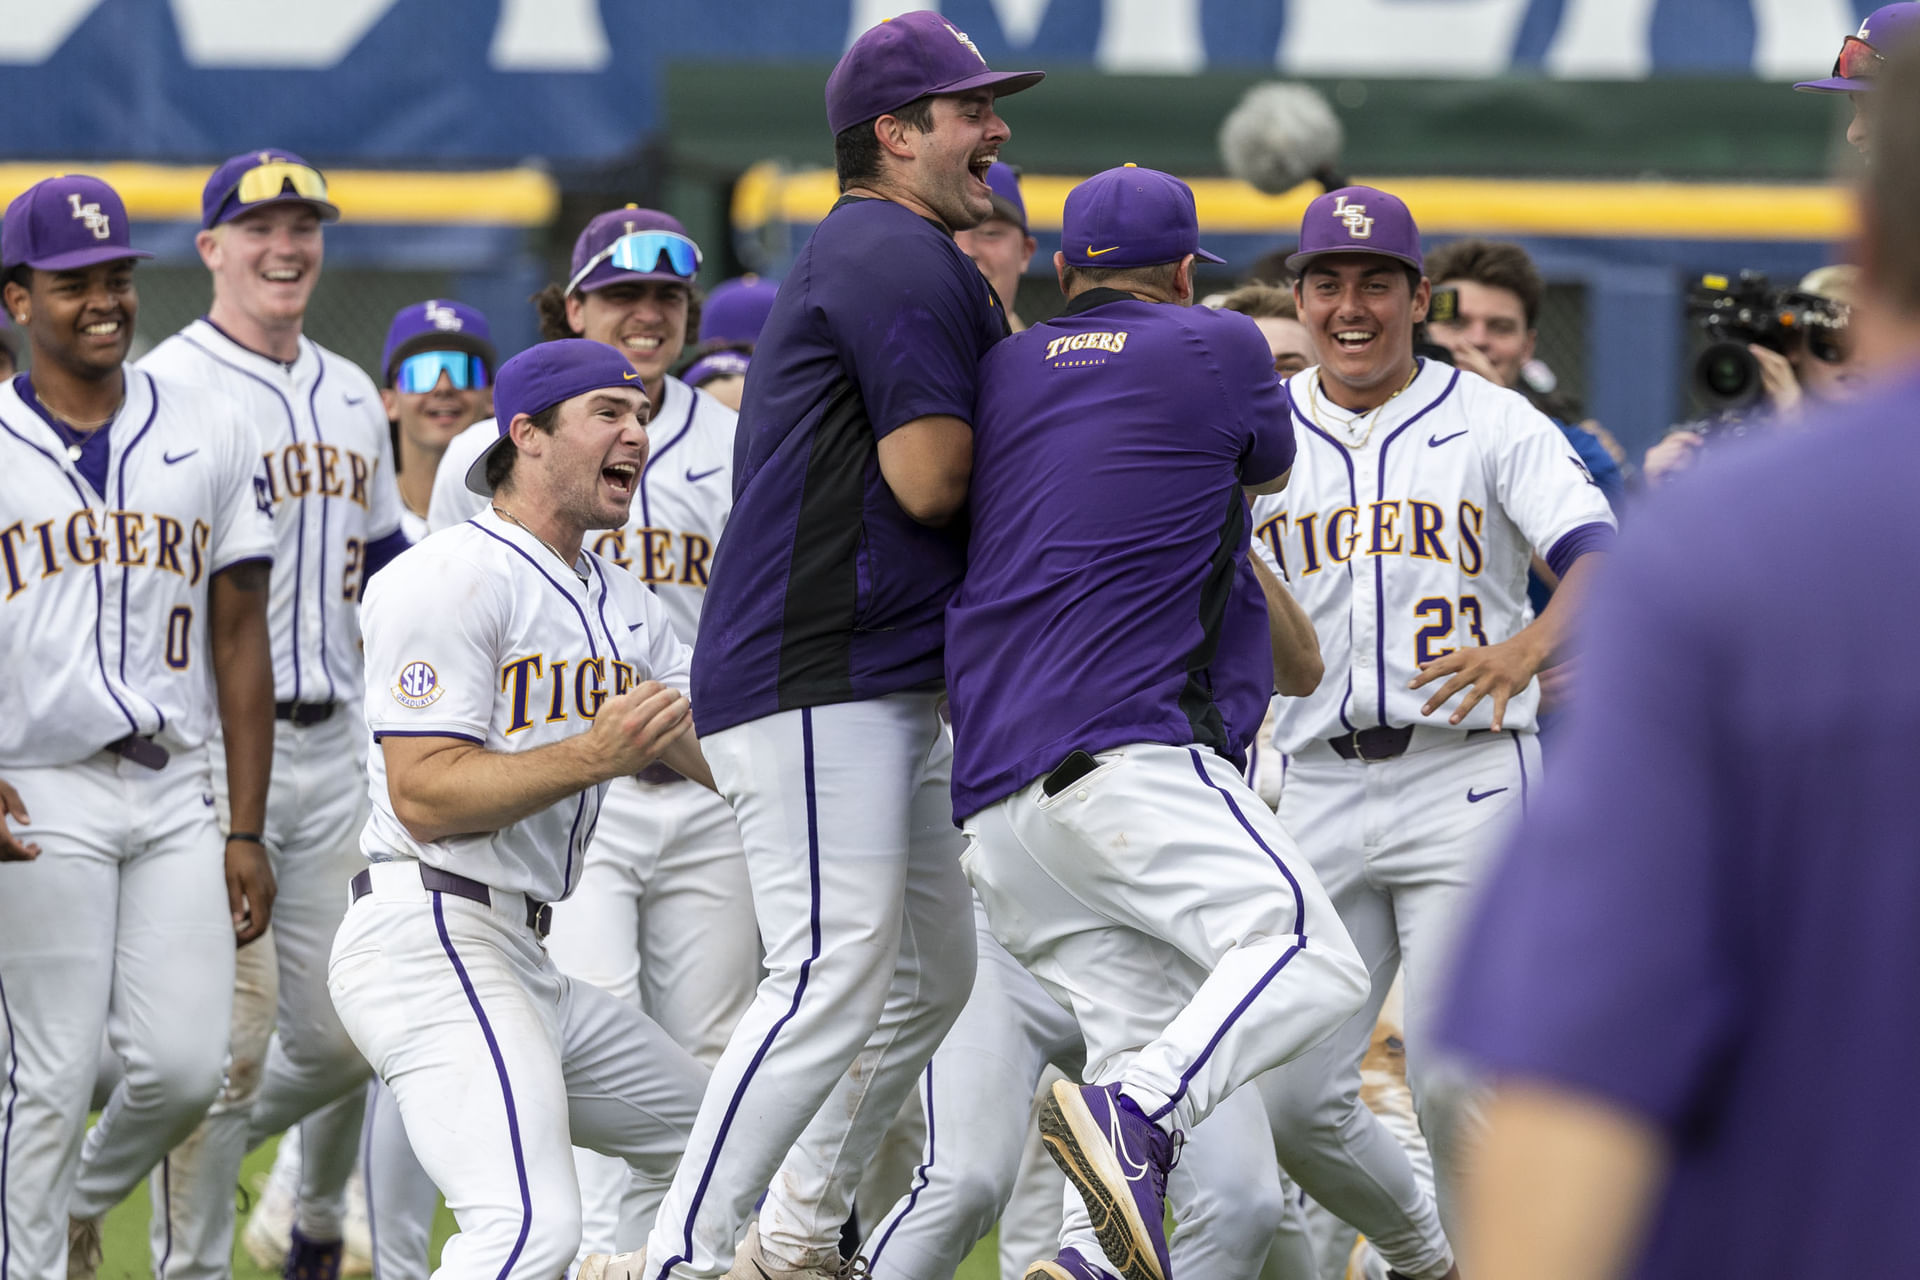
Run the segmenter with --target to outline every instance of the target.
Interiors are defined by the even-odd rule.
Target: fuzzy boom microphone
[[[1221,125],[1218,143],[1226,171],[1266,194],[1281,194],[1312,178],[1329,191],[1349,184],[1338,170],[1345,132],[1324,96],[1304,84],[1271,81],[1251,88]]]

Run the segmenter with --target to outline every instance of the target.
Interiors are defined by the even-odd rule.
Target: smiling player
[[[401,308],[390,326],[382,359],[382,403],[395,431],[398,488],[403,505],[402,528],[411,543],[427,536],[430,502],[439,466],[450,442],[474,423],[493,416],[491,378],[499,363],[485,315],[476,309],[456,301],[435,299]]]

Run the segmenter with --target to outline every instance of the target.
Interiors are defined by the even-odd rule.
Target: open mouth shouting
[[[637,464],[630,462],[616,462],[608,465],[602,469],[601,477],[618,501],[630,502],[635,490],[639,469]]]

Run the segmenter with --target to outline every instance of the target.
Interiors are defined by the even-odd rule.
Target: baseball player
[[[4,307],[33,344],[33,370],[0,385],[0,635],[8,656],[7,713],[0,726],[0,1263],[8,1279],[92,1278],[101,1261],[100,1221],[199,1120],[220,1089],[236,951],[266,930],[274,888],[262,841],[270,764],[272,668],[266,594],[275,541],[257,442],[238,405],[204,389],[126,366],[138,305],[129,225],[121,198],[100,179],[71,174],[38,182],[10,203],[0,228]],[[81,1146],[103,1033],[125,1071]],[[224,732],[229,819],[223,859],[208,758],[216,717]]]
[[[474,423],[492,417],[491,376],[498,363],[486,317],[479,310],[458,301],[435,299],[401,308],[391,323],[383,352],[381,401],[394,430],[402,530],[411,543],[426,537],[430,502],[440,463],[449,443]]]
[[[575,897],[558,906],[550,949],[561,972],[604,989],[646,1011],[677,1043],[711,1066],[750,1002],[760,974],[760,946],[738,826],[725,800],[662,765],[611,783]],[[549,338],[577,334],[622,352],[657,409],[647,427],[650,446],[625,527],[595,533],[588,544],[601,557],[636,576],[659,597],[679,637],[696,644],[712,556],[730,512],[735,413],[668,373],[683,351],[700,252],[678,221],[662,212],[630,206],[596,216],[575,241],[571,279],[558,304],[544,294],[543,327]],[[584,1205],[583,1252],[604,1254],[639,1247],[658,1207],[658,1190],[630,1182],[624,1163],[582,1149],[578,1162]],[[493,433],[484,423],[454,441],[435,493],[431,522],[435,530],[468,517],[479,505],[471,491],[456,493],[460,472]]]
[[[205,184],[197,247],[214,280],[210,312],[155,348],[140,367],[219,389],[241,402],[260,435],[278,542],[270,604],[275,663],[274,781],[264,834],[280,887],[270,954],[241,958],[227,1087],[199,1131],[156,1172],[151,1233],[156,1276],[172,1280],[222,1279],[230,1269],[235,1185],[244,1151],[336,1099],[359,1093],[368,1073],[326,998],[323,962],[346,905],[341,886],[353,871],[357,832],[364,819],[363,739],[349,710],[362,685],[357,603],[367,579],[404,546],[389,429],[375,385],[358,368],[302,336],[302,321],[323,261],[322,223],[338,217],[321,174],[289,151],[267,150],[236,156],[219,166]],[[303,1190],[288,1265],[323,1280],[339,1266],[343,1188],[352,1168],[360,1130],[359,1106],[350,1101],[302,1124]]]
[[[699,343],[694,359],[680,376],[688,385],[704,391],[737,412],[744,390],[744,379],[752,351],[771,308],[778,286],[751,273],[721,283],[704,299],[700,308]]]
[[[1873,153],[1874,97],[1875,81],[1884,73],[1888,54],[1920,31],[1920,4],[1906,0],[1878,7],[1865,18],[1856,34],[1845,37],[1829,78],[1796,83],[1794,89],[1814,94],[1847,94],[1853,113],[1846,135],[1847,141],[1864,157],[1871,159]]]
[[[1014,310],[1019,283],[1038,247],[1029,230],[1017,168],[997,159],[989,168],[985,179],[992,193],[993,215],[977,226],[954,232],[956,244],[973,260],[987,278],[1007,314],[1010,329],[1016,333],[1027,327]]]
[[[961,564],[962,543],[948,525],[964,501],[977,358],[1006,331],[1002,309],[949,232],[981,221],[992,209],[983,174],[1008,135],[994,98],[1037,83],[1039,73],[994,73],[960,30],[921,10],[882,23],[857,39],[830,76],[826,95],[843,197],[811,237],[779,292],[755,353],[734,450],[734,511],[714,563],[693,667],[703,746],[740,826],[769,972],[716,1067],[691,1142],[644,1250],[607,1263],[608,1274],[713,1278],[729,1270],[754,1203],[766,1193],[757,1231],[738,1262],[775,1280],[837,1272],[839,1234],[862,1170],[966,996],[974,954],[953,830],[940,802],[948,757],[938,715],[942,608]]]
[[[1073,1012],[1086,1045],[1086,1085],[1057,1082],[1039,1123],[1050,1150],[1078,1191],[1058,1257],[1028,1270],[1051,1280],[1169,1280],[1164,1194],[1179,1142],[1244,1083],[1318,1041],[1360,1006],[1366,975],[1323,890],[1240,772],[1272,692],[1311,689],[1319,663],[1301,616],[1250,562],[1246,497],[1285,486],[1295,443],[1264,338],[1244,316],[1190,307],[1199,244],[1192,192],[1175,177],[1129,165],[1094,176],[1068,195],[1057,264],[1067,310],[996,347],[982,362],[967,572],[948,610],[946,662],[954,728],[953,809],[970,839],[964,863],[996,938]],[[1269,630],[1270,592],[1292,628]]]
[[[1322,641],[1326,672],[1314,693],[1279,707],[1274,742],[1285,760],[1278,817],[1313,865],[1366,963],[1373,982],[1367,1004],[1328,1039],[1262,1082],[1283,1164],[1315,1200],[1362,1231],[1396,1272],[1420,1280],[1451,1274],[1452,1256],[1432,1200],[1419,1187],[1404,1151],[1360,1100],[1360,1064],[1390,982],[1401,971],[1409,1023],[1408,1073],[1445,1195],[1460,1108],[1438,1106],[1417,1050],[1453,925],[1489,845],[1539,782],[1535,674],[1561,646],[1588,579],[1615,526],[1607,501],[1562,434],[1521,396],[1471,373],[1414,358],[1411,334],[1429,299],[1417,228],[1403,201],[1373,188],[1351,187],[1324,194],[1306,210],[1294,269],[1299,310],[1321,362],[1284,383],[1301,446],[1288,490],[1255,502],[1256,544],[1293,586]],[[1526,571],[1536,550],[1562,583],[1545,612],[1527,623]]]
[[[639,377],[620,354],[597,342],[566,340],[537,345],[502,365],[496,384],[498,441],[467,469],[466,483],[492,496],[488,510],[410,551],[376,584],[365,605],[373,811],[361,841],[371,865],[352,878],[352,905],[334,946],[328,984],[347,1029],[393,1093],[415,1153],[450,1205],[462,1230],[445,1246],[439,1275],[550,1280],[574,1259],[582,1227],[570,1136],[628,1160],[638,1176],[664,1184],[684,1143],[707,1073],[631,1003],[561,974],[543,948],[552,906],[578,888],[607,783],[663,760],[683,776],[710,784],[684,696],[688,650],[674,635],[661,601],[618,567],[582,546],[587,532],[624,526],[648,449]]]

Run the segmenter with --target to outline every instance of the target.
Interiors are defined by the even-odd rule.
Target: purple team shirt
[[[979,359],[1007,330],[1003,312],[981,273],[940,226],[889,200],[843,198],[816,229],[780,288],[754,353],[735,438],[734,506],[713,563],[692,670],[692,696],[703,735],[787,709],[873,698],[941,683],[942,613],[964,565],[964,524],[938,530],[916,523],[902,510],[878,469],[877,441],[915,418],[940,414],[973,421]]]
[[[1269,350],[1254,323],[1234,313],[1143,302],[1117,290],[1095,289],[1079,295],[1061,316],[999,343],[981,365],[966,577],[947,610],[947,675],[955,738],[953,789],[956,818],[962,819],[1047,774],[1075,749],[1094,752],[1136,742],[1204,745],[1239,763],[1262,718],[1274,684],[1264,596],[1248,562],[1250,524],[1241,486],[1268,482],[1292,466],[1294,438]]]
[[[1920,374],[1826,420],[1717,459],[1655,502],[1621,539],[1592,605],[1578,696],[1549,786],[1496,875],[1467,937],[1445,1026],[1452,1045],[1500,1076],[1547,1081],[1606,1100],[1657,1127],[1673,1158],[1637,1276],[1904,1277],[1920,1266],[1899,1225],[1920,1201],[1920,1112],[1912,1103],[1920,1044],[1920,698],[1920,600],[1912,586],[1920,539],[1912,477],[1920,472]]]

